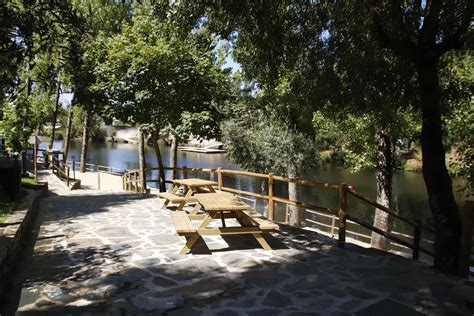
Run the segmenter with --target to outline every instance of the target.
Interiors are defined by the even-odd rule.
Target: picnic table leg
[[[199,237],[199,235],[198,234],[194,234],[196,235],[186,236],[186,243],[182,248],[179,253],[181,255],[187,254],[195,243]]]
[[[163,204],[161,208],[162,209],[166,209],[168,205],[170,202],[170,200],[166,200]]]
[[[170,193],[173,194],[174,194],[178,191],[179,187],[179,185],[175,184],[174,183]]]
[[[184,200],[182,203],[181,201],[176,210],[177,211],[181,211],[186,203]]]
[[[257,241],[262,247],[263,249],[268,250],[272,250],[272,249],[265,239],[261,233],[254,233],[252,234]]]
[[[191,215],[197,215],[198,211],[200,210],[201,206],[199,203],[197,203],[192,210],[190,214]]]
[[[213,193],[215,193],[216,192],[212,185],[209,185],[208,187],[210,192]]]
[[[223,211],[220,211],[221,217],[222,226],[225,228],[226,227],[224,213]]]

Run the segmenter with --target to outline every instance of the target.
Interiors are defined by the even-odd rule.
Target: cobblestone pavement
[[[64,315],[69,314],[101,314],[126,315],[130,314],[207,315],[374,315],[415,315],[419,312],[434,315],[473,315],[473,285],[460,279],[443,276],[423,264],[388,254],[348,244],[345,249],[339,248],[332,239],[310,232],[283,227],[281,232],[266,236],[274,251],[265,251],[253,240],[244,236],[206,238],[192,254],[182,256],[177,254],[185,239],[175,235],[170,218],[170,210],[160,210],[162,201],[154,196],[144,196],[120,192],[68,191],[53,176],[46,176],[52,194],[41,201],[38,222],[40,226],[33,253],[26,257],[19,270],[9,304],[3,310],[13,312],[18,306],[18,314]]]

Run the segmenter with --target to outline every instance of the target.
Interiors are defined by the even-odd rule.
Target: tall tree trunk
[[[90,129],[91,121],[91,114],[90,110],[86,110],[84,115],[83,133],[82,148],[81,153],[80,172],[82,173],[86,172],[87,154]]]
[[[73,104],[69,105],[67,121],[66,133],[63,150],[64,154],[64,158],[66,162],[67,160],[70,143],[71,135],[72,124],[73,114]]]
[[[146,170],[145,155],[145,145],[144,134],[139,127],[139,148],[138,146],[139,158],[140,178],[140,184],[141,192],[144,193],[146,192],[146,173],[145,168]]]
[[[59,108],[60,90],[59,72],[58,74],[57,79],[57,81],[56,94],[54,112],[53,110],[52,122],[50,140],[48,148],[50,151],[53,147],[54,142],[55,138],[55,130],[57,121],[57,117]]]
[[[393,152],[390,137],[381,131],[376,134],[377,150],[376,186],[377,188],[377,202],[385,207],[390,208],[390,204],[392,191],[393,165]],[[376,208],[374,219],[374,226],[386,232],[389,230],[389,214]],[[389,240],[381,235],[374,232],[373,231],[371,241],[371,246],[378,249],[388,250],[389,246]]]
[[[165,175],[163,162],[161,153],[158,142],[158,136],[159,132],[158,131],[154,131],[151,136],[152,136],[152,142],[159,168],[159,188],[160,192],[166,192],[166,188]]]
[[[442,140],[442,129],[440,105],[440,91],[438,75],[438,58],[426,54],[418,60],[417,67],[420,90],[422,114],[422,130],[421,134],[422,156],[423,165],[422,170],[423,175],[429,199],[429,203],[434,220],[435,225],[434,266],[439,270],[449,273],[455,273],[458,265],[461,233],[461,222],[458,208],[455,202],[452,186],[452,182],[447,170],[445,162],[445,152]]]
[[[32,87],[32,82],[30,76],[33,66],[31,62],[31,48],[27,46],[28,66],[28,71],[25,83],[26,85],[25,93],[27,99],[30,96]],[[21,172],[22,174],[26,174],[27,170],[27,163],[26,150],[22,150],[21,155]],[[26,107],[25,109],[23,121],[23,126],[26,128],[29,117],[30,107]]]
[[[177,166],[177,152],[178,142],[175,136],[174,135],[171,144],[170,163],[170,167],[172,168],[176,168]],[[173,169],[172,172],[172,179],[176,179],[176,170]]]
[[[305,213],[304,209],[291,205],[289,208],[289,225],[296,227],[302,227],[305,219],[304,214]],[[288,182],[288,192],[290,200],[299,201],[300,190],[298,186],[294,183]],[[291,178],[297,178],[298,173],[294,170],[288,172],[288,176]]]

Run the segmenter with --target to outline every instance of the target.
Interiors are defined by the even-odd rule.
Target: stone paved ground
[[[54,177],[46,176],[52,194],[42,200],[38,223],[40,227],[32,253],[26,257],[18,272],[9,300],[2,308],[6,315],[18,309],[18,314],[64,315],[69,314],[101,315],[156,314],[181,315],[268,315],[375,315],[384,310],[384,315],[395,315],[407,307],[432,315],[473,315],[473,306],[468,293],[472,293],[472,287],[459,279],[446,277],[419,263],[392,255],[350,245],[341,250],[332,240],[315,233],[285,228],[279,233],[268,235],[267,239],[275,250],[263,251],[252,239],[239,236],[206,238],[206,243],[201,242],[193,254],[182,256],[176,254],[184,242],[184,238],[174,235],[168,210],[159,210],[162,201],[153,196],[148,197],[120,192],[68,191]],[[410,314],[408,308],[403,314]]]

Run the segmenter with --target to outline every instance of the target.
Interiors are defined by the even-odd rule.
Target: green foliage
[[[303,175],[309,170],[315,166],[318,160],[318,154],[313,141],[302,133],[292,131],[283,123],[263,115],[256,115],[244,117],[239,120],[231,120],[225,121],[222,125],[222,141],[224,142],[227,152],[227,157],[233,162],[239,165],[244,169],[257,172],[273,172],[280,175],[285,175],[295,177]]]
[[[444,118],[444,123],[446,127],[446,137],[451,145],[454,154],[448,162],[449,169],[452,174],[464,177],[464,183],[459,189],[468,194],[472,194],[474,186],[474,112],[474,100],[472,93],[474,90],[474,57],[468,52],[464,54],[454,54],[448,55],[444,61],[445,65],[441,74],[441,82],[444,89],[444,103],[447,113]]]
[[[133,17],[133,21],[124,25],[121,33],[109,39],[103,39],[103,49],[96,58],[101,61],[96,70],[98,80],[94,88],[106,95],[107,101],[105,113],[128,124],[139,124],[146,129],[162,129],[167,127],[180,137],[194,130],[197,122],[208,123],[214,121],[215,103],[224,99],[227,86],[227,80],[219,65],[214,63],[214,54],[209,47],[203,47],[199,37],[191,35],[186,38],[170,37],[168,25],[154,16],[150,7],[136,7]],[[210,128],[201,130],[199,134],[215,133],[215,124]]]
[[[346,113],[337,113],[333,116],[325,115],[321,111],[314,112],[313,123],[316,131],[316,135],[325,135],[318,138],[326,147],[326,149],[332,149],[344,153],[344,164],[355,172],[363,169],[376,167],[377,151],[375,140],[376,133],[383,130],[386,135],[390,136],[392,144],[396,145],[403,138],[410,139],[419,133],[419,126],[416,122],[415,117],[411,112],[399,110],[392,112],[391,121],[386,120],[382,121],[373,113],[368,113],[357,115]]]
[[[22,184],[38,185],[39,183],[36,179],[32,178],[25,178],[24,176],[21,180]]]

